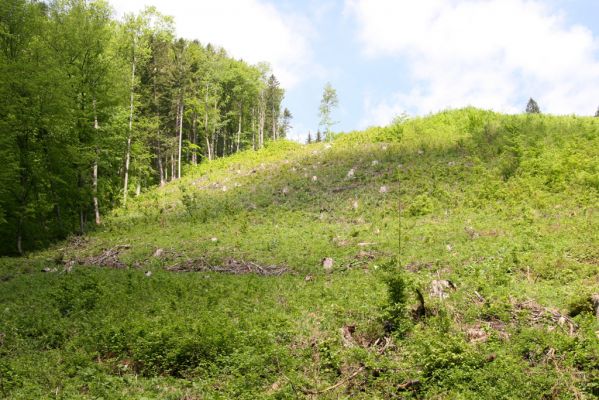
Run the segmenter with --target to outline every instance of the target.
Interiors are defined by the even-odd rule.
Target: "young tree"
[[[596,113],[595,112],[595,117],[599,117],[599,108],[598,106]]]
[[[291,120],[293,117],[292,113],[286,108],[285,108],[281,116],[281,120],[280,124],[279,129],[280,130],[279,137],[284,138],[286,138],[287,134],[292,127],[291,122]]]
[[[274,74],[271,74],[267,81],[266,94],[267,110],[266,108],[267,117],[266,121],[272,133],[272,140],[277,140],[279,131],[278,126],[278,122],[280,115],[280,108],[281,102],[284,96],[284,90],[280,88],[280,84]]]
[[[318,129],[317,132],[316,136],[316,140],[314,140],[318,143],[322,141],[322,138],[320,129]]]
[[[308,134],[307,140],[307,144],[311,144],[312,143],[312,139],[310,131]]]
[[[534,99],[530,98],[527,104],[526,109],[526,113],[531,114],[538,114],[540,113],[540,109],[537,103]]]
[[[332,87],[330,83],[327,83],[324,88],[319,110],[320,122],[320,126],[325,126],[325,135],[330,142],[332,139],[332,135],[331,128],[334,123],[331,118],[332,109],[338,106],[338,100],[336,90]]]

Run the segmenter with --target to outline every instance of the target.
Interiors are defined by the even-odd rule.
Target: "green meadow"
[[[283,140],[268,143],[266,147],[187,167],[181,179],[142,193],[106,217],[98,229],[20,258],[0,258],[0,397],[11,399],[497,399],[593,399],[599,395],[599,118],[539,115],[507,115],[467,108],[336,135],[331,142],[303,145]]]

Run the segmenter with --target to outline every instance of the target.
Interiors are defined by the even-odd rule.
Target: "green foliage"
[[[410,325],[409,306],[409,297],[408,293],[411,288],[403,271],[399,270],[396,259],[393,259],[383,264],[383,270],[385,274],[384,278],[384,282],[387,288],[388,299],[383,311],[383,319],[387,330],[403,335],[407,332]]]
[[[325,138],[330,141],[332,140],[332,135],[331,126],[335,123],[332,119],[331,115],[333,108],[338,107],[338,100],[336,91],[329,82],[324,87],[321,102],[319,108],[319,113],[320,121],[319,126],[323,126],[325,129]],[[317,141],[321,141],[318,138],[317,136]]]
[[[534,99],[530,98],[528,102],[525,110],[527,114],[538,114],[540,113],[540,109],[537,103]]]
[[[399,139],[382,129],[338,135],[331,144],[302,145],[285,141],[267,143],[265,147],[188,167],[182,179],[143,193],[105,219],[102,226],[84,239],[78,237],[27,258],[0,259],[0,392],[6,398],[110,398],[308,398],[307,392],[333,388],[318,395],[323,398],[553,398],[596,398],[599,361],[596,332],[599,328],[589,297],[599,291],[596,279],[598,222],[594,215],[599,193],[596,183],[599,140],[596,118],[538,115],[504,115],[468,108],[397,122]],[[289,272],[280,276],[238,275],[210,272],[165,272],[174,266],[231,265],[231,260],[288,267]],[[128,269],[76,265],[66,273],[62,261],[88,260],[124,243],[119,257]],[[321,261],[328,256],[335,262],[328,272]],[[427,313],[417,313],[421,295]],[[400,245],[401,271],[394,259]]]
[[[41,2],[29,0],[7,0],[0,5],[0,162],[4,167],[0,173],[0,237],[0,255],[15,255],[42,248],[75,232],[82,234],[94,229],[108,212],[147,188],[179,178],[179,166],[192,166],[203,160],[220,158],[245,149],[257,149],[285,134],[290,125],[291,112],[280,107],[284,92],[275,76],[267,69],[232,58],[222,49],[175,37],[174,21],[151,7],[124,17],[122,21],[114,20],[108,2],[72,0]],[[257,112],[263,117],[260,127],[256,126]],[[257,143],[258,129],[263,138]]]

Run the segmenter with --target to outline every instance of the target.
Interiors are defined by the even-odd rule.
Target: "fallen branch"
[[[315,395],[322,394],[335,389],[339,387],[348,382],[364,371],[365,367],[366,366],[362,366],[350,375],[331,386],[321,390],[316,390],[304,388],[301,388],[301,390],[304,394],[308,394]]]

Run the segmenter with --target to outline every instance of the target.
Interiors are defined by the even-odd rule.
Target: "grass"
[[[591,118],[517,115],[507,116],[468,108],[410,120],[397,125],[338,135],[332,145],[321,143],[306,146],[284,142],[189,169],[181,180],[142,194],[123,209],[115,210],[98,230],[82,241],[76,239],[24,258],[0,260],[0,393],[8,398],[135,398],[199,399],[208,398],[560,398],[592,398],[599,395],[599,325],[589,298],[599,291],[599,149],[599,121]],[[229,275],[210,272],[168,272],[167,267],[200,259],[217,266],[230,259],[287,267],[291,272],[281,276]],[[75,266],[69,274],[53,260],[82,260],[124,243],[131,246],[119,255],[127,269]],[[448,280],[456,285],[443,299],[430,293],[433,280]],[[411,310],[419,304],[417,291],[423,294],[427,316],[413,319]],[[400,270],[395,266],[401,220]],[[322,259],[333,258],[332,272],[324,271]],[[158,248],[166,250],[160,258],[152,256]],[[55,273],[39,272],[45,268],[59,268]]]

